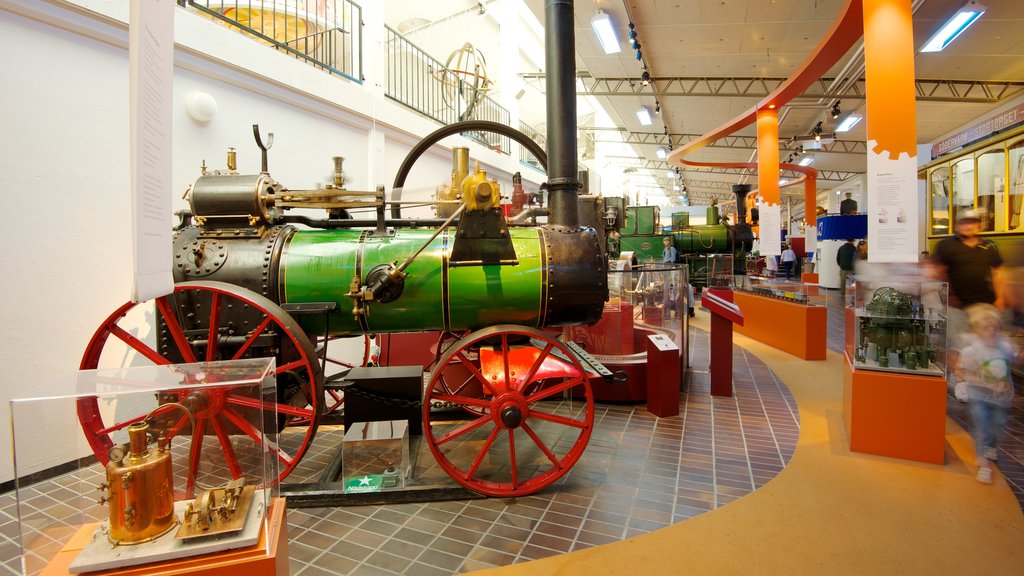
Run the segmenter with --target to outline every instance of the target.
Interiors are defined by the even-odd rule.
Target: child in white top
[[[1019,352],[1012,342],[1003,335],[999,309],[989,304],[978,304],[967,307],[966,312],[971,332],[961,353],[956,373],[959,379],[967,383],[968,405],[975,428],[974,433],[979,470],[976,477],[979,482],[992,483],[992,462],[997,459],[996,443],[1005,426],[1014,395],[1014,390],[1010,367]]]

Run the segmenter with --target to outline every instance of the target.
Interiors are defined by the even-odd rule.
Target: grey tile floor
[[[375,575],[379,574],[428,575],[453,574],[530,560],[616,541],[679,522],[733,502],[767,483],[784,468],[795,448],[800,425],[796,405],[788,391],[761,362],[738,347],[734,352],[735,395],[731,398],[711,398],[709,392],[707,333],[692,331],[692,373],[680,396],[680,415],[659,419],[646,412],[644,405],[597,405],[594,430],[586,451],[571,471],[549,488],[528,497],[374,506],[288,509],[290,572],[298,576],[325,574]],[[21,574],[14,493],[0,494],[0,573]],[[70,483],[62,477],[35,485],[22,495],[43,513],[52,513],[61,504],[49,496]],[[326,429],[317,434],[316,446],[306,457],[312,464],[326,457],[342,432]],[[45,558],[32,558],[29,568],[38,570]],[[53,553],[56,542],[39,553]],[[82,474],[99,474],[87,469]]]

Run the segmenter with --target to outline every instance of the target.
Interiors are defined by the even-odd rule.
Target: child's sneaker
[[[976,480],[981,483],[990,484],[992,483],[992,470],[988,466],[979,468],[978,472],[976,476]]]
[[[983,451],[983,456],[986,460],[993,461],[997,461],[998,457],[997,450],[993,447],[986,447]]]
[[[957,401],[965,404],[968,400],[968,395],[966,382],[959,382],[954,385],[954,395]]]

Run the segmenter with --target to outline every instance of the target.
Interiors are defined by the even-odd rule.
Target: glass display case
[[[730,286],[732,277],[735,272],[734,256],[728,252],[723,254],[688,254],[685,258],[689,273],[689,280],[696,287],[698,291],[705,287],[722,288]],[[745,267],[745,259],[741,265]]]
[[[946,352],[947,283],[920,278],[904,278],[867,279],[856,276],[846,293],[846,351],[855,368],[926,375],[945,376]]]
[[[686,265],[667,263],[646,263],[638,265],[626,260],[612,260],[609,264],[608,276],[609,298],[605,304],[601,320],[593,325],[577,325],[564,327],[564,339],[576,345],[618,377],[612,380],[591,379],[595,400],[617,402],[645,401],[647,395],[646,354],[651,336],[661,335],[671,340],[679,352],[679,373],[684,374],[689,362],[688,337],[690,310],[694,305],[695,291],[689,282]],[[615,380],[624,375],[625,382]]]
[[[279,463],[275,453],[279,423],[274,358],[79,371],[32,391],[30,397],[10,401],[10,407],[23,573],[36,575],[45,569],[80,573],[164,562],[244,547],[254,554],[269,553],[270,538],[260,538],[267,530],[270,505],[276,494]]]
[[[829,295],[828,290],[823,290],[817,285],[803,283],[797,280],[781,278],[773,278],[757,276],[735,275],[731,287],[735,290],[790,302],[812,306],[826,306]]]

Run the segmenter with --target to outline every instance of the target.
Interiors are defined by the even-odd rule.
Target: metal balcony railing
[[[188,0],[187,5],[218,22],[252,37],[269,46],[292,55],[328,72],[343,76],[358,83],[363,82],[362,49],[362,8],[350,0],[238,0],[232,1]]]
[[[546,173],[538,160],[524,147],[519,147],[519,161],[521,165],[529,167],[543,174]],[[521,132],[536,142],[542,149],[546,149],[546,136],[527,124],[520,121],[519,130]]]
[[[385,26],[385,96],[445,125],[464,120],[487,120],[509,125],[511,116],[507,110],[488,97],[476,98],[472,85],[446,69],[443,64],[409,41],[392,28]],[[504,154],[510,154],[511,139],[506,136],[481,132],[467,132],[462,135]]]

